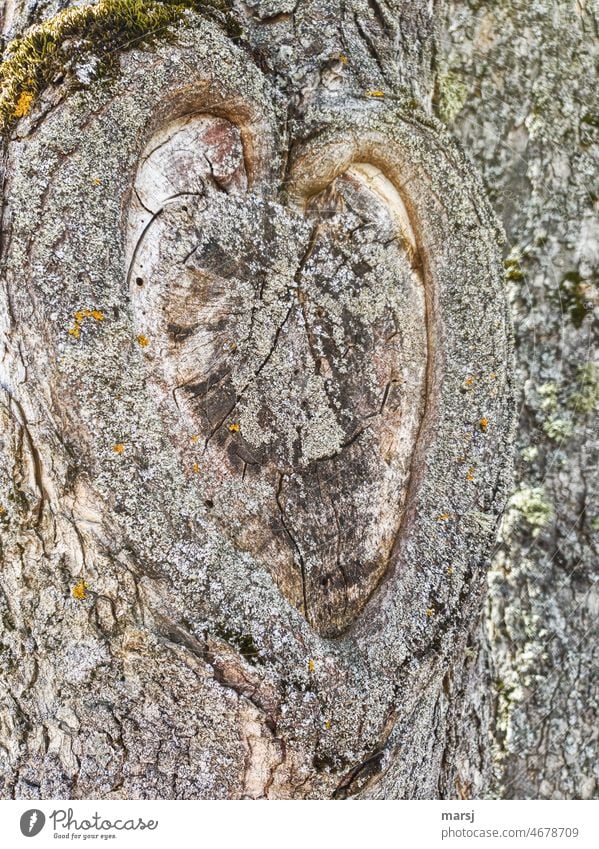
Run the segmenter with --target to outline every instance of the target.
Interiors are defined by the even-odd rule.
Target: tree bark
[[[3,535],[2,540],[2,794],[20,798],[470,798],[486,794],[491,774],[490,700],[483,618],[487,568],[510,484],[513,421],[512,350],[499,249],[502,234],[475,171],[432,112],[435,7],[429,3],[278,2],[234,6],[243,34],[232,37],[230,16],[189,11],[142,43],[137,35],[109,54],[69,31],[62,68],[34,96],[18,85],[3,159],[2,292]],[[35,4],[15,6],[6,33],[31,21]]]
[[[598,793],[597,750],[597,542],[599,529],[596,409],[599,398],[597,362],[598,246],[599,102],[596,83],[599,13],[597,2],[543,2],[535,3],[448,3],[437,51],[439,79],[438,101],[451,127],[482,171],[492,202],[506,229],[512,312],[515,324],[518,383],[522,388],[517,448],[516,488],[491,576],[489,623],[495,693],[494,735],[497,746],[494,792],[505,798],[596,798]]]

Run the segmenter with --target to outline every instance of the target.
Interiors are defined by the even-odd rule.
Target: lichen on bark
[[[597,428],[597,317],[599,270],[599,223],[598,210],[599,136],[595,117],[599,112],[596,81],[598,11],[596,2],[472,2],[448,2],[439,35],[437,60],[440,76],[455,75],[467,89],[460,111],[451,116],[451,127],[480,169],[495,208],[501,216],[507,235],[507,270],[516,338],[517,377],[521,388],[517,449],[516,491],[490,580],[489,625],[496,696],[494,793],[505,798],[596,798],[598,793],[596,652],[597,646]]]
[[[509,488],[513,423],[512,350],[499,251],[501,232],[477,176],[442,124],[426,112],[431,93],[432,20],[428,3],[394,4],[388,16],[357,0],[350,16],[334,15],[318,0],[263,24],[251,6],[245,12],[247,42],[234,45],[221,28],[197,14],[167,42],[118,53],[119,71],[106,87],[96,81],[71,91],[52,84],[6,140],[2,274],[7,355],[2,364],[7,504],[3,542],[7,657],[2,730],[4,795],[183,798],[464,797],[484,794],[490,772],[488,696],[481,622],[486,566]],[[231,453],[260,449],[268,435],[268,395],[238,418],[214,417],[220,444],[207,454],[201,416],[188,415],[171,379],[182,366],[170,343],[209,330],[211,348],[247,307],[266,332],[253,338],[235,367],[233,396],[244,368],[273,359],[273,398],[291,403],[290,385],[309,371],[304,401],[314,418],[306,455],[273,458],[300,490],[294,510],[304,538],[327,522],[301,495],[301,463],[331,462],[322,445],[338,454],[358,408],[389,370],[384,345],[375,346],[361,387],[326,401],[326,429],[320,429],[327,365],[340,369],[319,335],[297,376],[284,355],[328,313],[333,341],[347,343],[345,325],[354,323],[352,346],[369,357],[368,335],[387,311],[399,314],[397,361],[409,363],[417,407],[401,459],[406,491],[390,507],[398,532],[384,569],[345,619],[322,607],[312,621],[300,594],[279,585],[274,562],[247,533],[243,510],[260,502]],[[204,161],[176,168],[189,182],[157,201],[138,174],[172,130],[202,125]],[[254,518],[265,541],[294,535],[279,487]],[[146,227],[157,225],[149,264],[135,248]],[[348,288],[320,304],[317,295],[334,278],[334,267]],[[286,312],[297,317],[293,337],[277,363]],[[379,264],[380,287],[365,261],[371,249],[393,259]],[[331,537],[339,545],[354,523],[337,524],[331,507]],[[221,297],[229,304],[204,330],[201,322]],[[174,259],[181,267],[164,293],[159,287]],[[381,478],[368,462],[353,485]],[[186,298],[195,299],[200,320],[190,327]],[[378,392],[377,423],[394,397]],[[387,236],[385,247],[363,234],[374,226]],[[156,298],[140,296],[154,269]],[[354,445],[364,446],[371,434],[358,430]],[[154,169],[148,182],[153,192],[162,186]],[[213,385],[195,381],[199,398]],[[398,245],[388,233],[391,208]],[[373,501],[364,490],[358,514]],[[405,62],[393,52],[403,38]],[[404,300],[391,291],[394,283],[404,287]],[[386,457],[393,475],[397,450]],[[383,326],[385,345],[395,332]],[[402,316],[400,300],[414,306]],[[323,265],[309,260],[317,248]]]

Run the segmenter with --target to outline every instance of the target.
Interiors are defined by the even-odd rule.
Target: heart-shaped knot
[[[249,185],[240,130],[230,121],[208,114],[195,114],[173,122],[154,136],[140,161],[129,220],[131,251],[130,281],[138,334],[153,341],[146,351],[152,365],[150,384],[162,408],[170,410],[173,437],[179,442],[185,466],[196,482],[200,502],[241,551],[250,552],[272,575],[280,590],[322,635],[337,636],[357,615],[388,569],[401,523],[410,475],[411,460],[426,402],[427,328],[424,288],[415,238],[400,193],[377,166],[357,161],[298,203],[288,204],[267,185]]]

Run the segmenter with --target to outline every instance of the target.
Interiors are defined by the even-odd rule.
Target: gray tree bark
[[[142,40],[137,33],[108,52],[84,37],[54,4],[16,3],[6,8],[2,26],[9,37],[46,15],[65,61],[43,82],[16,81],[14,64],[4,64],[3,95],[15,97],[3,149],[2,283],[2,708],[0,730],[3,796],[23,798],[476,798],[488,793],[492,769],[492,703],[484,622],[487,568],[509,490],[514,416],[511,338],[500,257],[501,231],[475,170],[431,111],[436,75],[435,3],[291,2],[236,4],[230,15],[194,9]],[[108,32],[116,3],[95,6]]]
[[[494,792],[506,798],[596,798],[599,779],[597,749],[597,543],[599,528],[596,413],[599,390],[597,363],[597,323],[599,248],[598,196],[599,104],[596,82],[599,12],[597,2],[449,2],[440,31],[438,58],[438,103],[447,121],[481,168],[494,206],[502,218],[508,241],[508,267],[521,394],[516,488],[491,576],[489,622],[494,667],[496,764]]]

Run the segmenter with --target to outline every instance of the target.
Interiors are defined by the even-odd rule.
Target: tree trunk
[[[502,218],[508,241],[508,273],[515,326],[519,383],[521,387],[516,490],[505,525],[504,540],[492,571],[489,615],[496,697],[494,731],[497,747],[495,793],[507,798],[597,798],[599,781],[597,739],[597,594],[599,525],[596,410],[599,393],[597,362],[597,315],[599,271],[599,100],[596,82],[599,12],[596,0],[541,2],[532,3],[454,2],[447,4],[437,57],[439,74],[438,100],[447,121],[482,169],[492,202]]]
[[[2,591],[2,794],[22,798],[468,798],[487,793],[491,769],[489,676],[483,622],[487,567],[509,488],[513,421],[512,355],[499,246],[501,233],[475,172],[432,111],[435,7],[428,2],[263,2],[237,5],[229,12],[129,0],[105,0],[59,14],[6,55],[0,104],[4,125],[2,252]],[[4,31],[13,33],[32,20],[36,5],[15,3]]]

